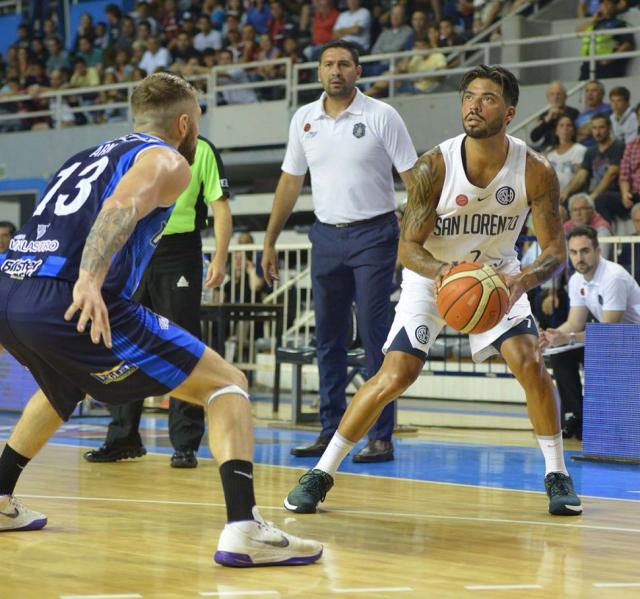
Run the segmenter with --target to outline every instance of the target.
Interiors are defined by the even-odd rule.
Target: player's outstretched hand
[[[107,308],[104,302],[99,285],[81,270],[80,276],[73,289],[73,301],[63,316],[69,322],[79,310],[80,312],[77,325],[78,332],[83,333],[90,321],[90,336],[93,343],[98,345],[102,339],[106,347],[112,348],[112,340]]]
[[[263,252],[262,263],[263,275],[267,284],[272,288],[274,280],[279,280],[278,267],[278,260],[277,251],[272,247],[265,247]]]

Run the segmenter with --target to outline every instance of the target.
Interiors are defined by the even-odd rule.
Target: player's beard
[[[349,98],[352,94],[356,84],[351,85],[344,81],[344,85],[339,89],[333,90],[329,84],[325,87],[325,91],[328,96],[334,98],[340,99],[345,98]]]
[[[475,139],[485,139],[496,135],[503,129],[503,122],[501,119],[497,119],[491,122],[484,120],[485,128],[472,127],[468,126],[465,120],[463,120],[463,128],[468,137]]]
[[[197,138],[193,129],[190,128],[184,140],[180,144],[177,149],[180,154],[186,159],[189,165],[192,165],[194,162],[196,150]]]

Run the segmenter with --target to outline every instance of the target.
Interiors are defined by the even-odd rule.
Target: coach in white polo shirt
[[[588,226],[577,226],[568,233],[569,257],[576,271],[569,280],[570,309],[567,321],[555,329],[548,329],[540,334],[541,349],[549,346],[572,345],[584,342],[585,325],[590,314],[600,323],[640,323],[640,287],[630,274],[621,266],[602,258],[596,230]],[[582,427],[582,386],[578,369],[585,358],[582,349],[552,355],[550,357],[562,403],[563,413],[573,412],[574,417],[564,427],[564,436],[575,436],[581,439]]]
[[[319,100],[299,109],[291,120],[288,145],[264,242],[263,271],[268,284],[277,277],[278,263],[275,243],[299,196],[307,170],[310,170],[314,210],[317,219],[309,234],[312,245],[312,281],[320,388],[321,435],[311,445],[292,449],[294,456],[320,456],[330,441],[346,408],[347,360],[346,344],[352,301],[356,303],[359,334],[366,354],[366,376],[372,376],[380,367],[383,357],[381,349],[390,326],[390,296],[398,242],[398,229],[392,167],[396,168],[405,184],[417,156],[405,124],[394,108],[362,94],[355,85],[361,73],[357,48],[348,42],[337,40],[325,45],[320,56],[319,79],[325,91]],[[368,445],[353,458],[355,462],[393,460],[392,434],[394,407],[390,403],[370,430]]]

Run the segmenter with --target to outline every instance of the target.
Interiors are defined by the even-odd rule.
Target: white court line
[[[466,585],[464,589],[471,590],[515,590],[538,589],[543,589],[542,585],[534,584],[514,584],[512,585]]]
[[[520,520],[512,519],[476,517],[470,516],[458,516],[403,512],[336,509],[328,511],[334,514],[342,514],[356,516],[371,516],[435,520],[517,525],[528,525],[571,529],[598,530],[614,532],[640,533],[640,528],[629,528],[579,524],[558,523],[553,521]],[[148,504],[215,507],[224,508],[225,503],[138,499],[96,497],[64,496],[56,496],[25,494],[20,494],[20,497],[40,499],[84,501],[142,504]],[[261,505],[260,510],[267,510],[282,511],[282,506],[267,506]]]
[[[393,592],[410,592],[414,590],[413,588],[409,587],[372,587],[370,588],[344,588],[346,589],[339,588],[331,589],[331,592],[336,593],[370,593]]]
[[[605,583],[593,583],[593,586],[597,588],[612,588],[635,587],[640,587],[640,582],[609,582]]]
[[[135,593],[133,594],[103,594],[81,595],[60,595],[60,599],[141,599],[143,595]]]
[[[538,491],[491,486],[487,485],[450,482],[427,480],[421,480],[404,477],[387,476],[368,474],[365,475],[357,473],[347,472],[339,472],[340,475],[347,476],[361,477],[365,476],[369,478],[400,481],[423,484],[459,487],[473,489],[484,489],[505,492],[512,492],[530,494],[534,494],[546,496],[546,491]],[[581,498],[595,499],[605,501],[628,502],[637,503],[637,500],[625,498],[617,498],[585,495],[581,494]],[[290,470],[305,471],[299,466],[280,465],[261,463],[256,463],[255,466],[262,466],[270,468],[281,468]],[[59,447],[65,447],[75,449],[95,449],[94,447],[88,446],[78,446],[62,443],[48,442],[47,445],[53,445]],[[147,455],[153,455],[162,457],[166,457],[168,454],[147,450]],[[212,458],[198,456],[199,460],[215,461]],[[527,447],[525,446],[508,446],[506,445],[502,447]],[[436,441],[429,441],[430,444],[435,445]],[[460,443],[460,445],[469,445],[464,443]],[[281,509],[280,505],[277,509]]]
[[[266,595],[279,595],[279,592],[274,590],[258,590],[250,591],[232,591],[210,592],[200,592],[199,595],[204,597],[213,596],[222,596],[220,597],[229,596]]]

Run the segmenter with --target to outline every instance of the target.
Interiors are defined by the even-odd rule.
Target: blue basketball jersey
[[[0,272],[17,279],[29,277],[51,277],[75,282],[78,278],[81,258],[86,239],[105,200],[111,196],[120,180],[133,165],[139,153],[150,147],[164,146],[176,150],[158,138],[143,133],[133,133],[82,151],[67,160],[51,180],[29,221],[19,230],[11,241],[7,252],[0,255]],[[127,299],[131,298],[160,239],[173,207],[155,209],[138,222],[131,236],[123,247],[114,257],[103,287],[104,291]]]

